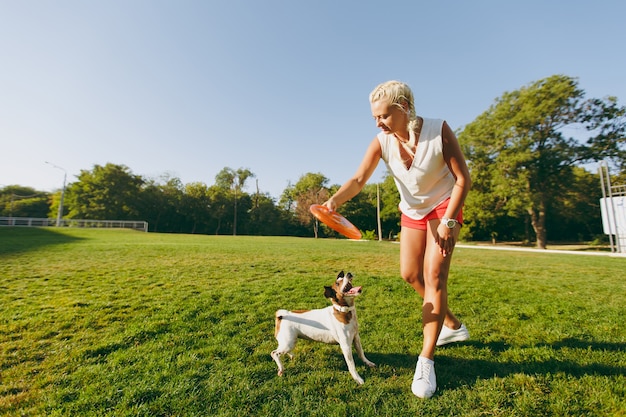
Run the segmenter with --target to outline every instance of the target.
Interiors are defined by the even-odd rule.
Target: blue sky
[[[418,115],[445,118],[455,130],[471,122],[504,93],[557,73],[575,77],[588,97],[617,96],[622,106],[626,101],[625,2],[600,0],[450,1],[379,1],[213,0],[123,0],[89,1],[0,0],[0,187],[16,184],[50,192],[62,186],[63,172],[44,162],[64,168],[71,183],[81,171],[111,162],[128,166],[134,174],[157,179],[165,175],[179,177],[183,183],[202,182],[212,186],[216,174],[225,167],[250,169],[257,177],[248,181],[247,192],[264,191],[275,197],[309,171],[324,174],[332,184],[341,184],[352,175],[377,130],[369,112],[368,94],[378,83],[391,79],[403,80],[413,87]],[[379,181],[385,172],[382,163],[370,181]]]

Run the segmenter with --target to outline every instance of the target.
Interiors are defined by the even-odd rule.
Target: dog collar
[[[354,306],[350,307],[351,306],[340,306],[333,303],[333,307],[338,311],[344,313],[349,312],[354,310],[355,308]]]

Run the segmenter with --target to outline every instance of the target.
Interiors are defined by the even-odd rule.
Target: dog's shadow
[[[569,338],[551,344],[545,343],[520,348],[536,350],[539,347],[547,347],[557,352],[546,360],[531,360],[519,362],[479,359],[464,359],[457,349],[446,354],[447,350],[454,347],[439,347],[436,354],[436,368],[438,382],[449,389],[475,385],[476,381],[494,378],[502,378],[515,374],[550,375],[563,374],[576,378],[590,375],[611,377],[616,376],[623,376],[626,372],[625,367],[593,363],[582,365],[577,361],[563,360],[563,356],[558,351],[565,349],[579,349],[586,352],[601,351],[623,352],[626,348],[626,343],[591,342]],[[397,353],[386,353],[366,352],[368,358],[377,364],[377,368],[367,371],[366,379],[376,375],[383,378],[391,377],[408,373],[412,375],[417,359],[416,355]],[[477,350],[490,351],[492,356],[499,356],[512,347],[503,342],[491,342],[469,341],[460,343],[456,346],[470,346]],[[577,355],[569,354],[570,358]],[[534,356],[530,353],[528,357]]]

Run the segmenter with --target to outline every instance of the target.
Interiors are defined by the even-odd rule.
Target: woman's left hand
[[[444,257],[452,253],[455,243],[454,229],[448,228],[445,224],[441,223],[437,228],[436,244],[439,246],[441,255]]]

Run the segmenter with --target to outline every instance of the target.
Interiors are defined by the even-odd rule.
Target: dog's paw
[[[368,361],[364,361],[365,365],[372,368],[377,366],[376,365],[376,364],[372,362],[367,360]]]

